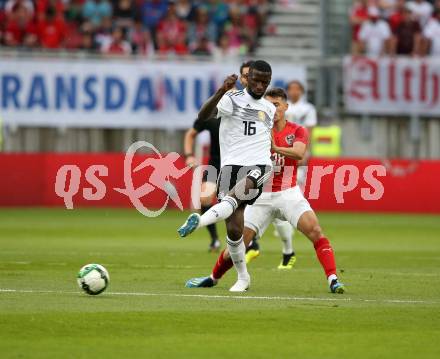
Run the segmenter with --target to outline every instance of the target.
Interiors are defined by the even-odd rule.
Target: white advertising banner
[[[98,60],[50,59],[20,59],[0,59],[0,115],[6,125],[44,126],[53,127],[164,128],[186,128],[191,126],[201,105],[216,89],[227,75],[239,72],[240,63],[182,62],[151,62],[144,60],[118,60],[102,59]],[[284,86],[289,80],[296,79],[306,82],[306,71],[304,66],[273,63],[272,86]]]
[[[413,115],[440,116],[440,58],[420,58],[398,57],[369,58],[364,57],[345,57],[344,62],[344,98],[347,111],[354,113],[371,114]]]

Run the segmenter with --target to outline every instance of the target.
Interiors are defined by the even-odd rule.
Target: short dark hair
[[[279,87],[273,87],[275,88],[271,88],[266,91],[265,96],[267,96],[275,98],[280,98],[284,100],[285,101],[287,101],[287,95],[284,89]]]
[[[267,73],[272,73],[272,71],[271,67],[269,63],[263,60],[257,60],[253,62],[250,67],[250,70],[254,69],[255,70]]]
[[[288,90],[291,86],[295,84],[299,86],[303,94],[304,92],[305,94],[305,88],[303,84],[298,80],[293,80],[289,82],[288,83],[286,87],[286,90]]]
[[[241,66],[240,67],[240,75],[244,74],[243,73],[243,69],[246,68],[250,68],[254,61],[250,60],[249,61],[243,62]]]

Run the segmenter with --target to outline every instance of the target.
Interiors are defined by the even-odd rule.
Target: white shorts
[[[286,220],[293,226],[296,228],[298,221],[302,214],[308,211],[312,211],[312,208],[301,192],[299,185],[279,192],[263,192],[253,205],[248,205],[245,210],[244,217],[244,222],[245,226],[255,231],[260,239],[271,222],[275,219]]]

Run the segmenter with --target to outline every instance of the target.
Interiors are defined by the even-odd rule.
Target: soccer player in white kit
[[[264,184],[271,176],[272,164],[270,151],[271,147],[271,132],[275,110],[275,106],[263,97],[270,83],[272,71],[270,66],[266,61],[258,60],[251,64],[248,76],[248,83],[246,89],[239,91],[231,91],[237,79],[236,75],[229,76],[224,82],[223,86],[201,107],[198,117],[202,119],[210,118],[216,108],[221,119],[219,136],[221,157],[221,169],[217,182],[217,196],[220,201],[201,216],[197,213],[192,213],[185,222],[178,230],[180,236],[185,237],[197,229],[222,220],[226,221],[227,235],[227,248],[238,274],[238,280],[229,290],[233,292],[242,292],[248,290],[250,283],[250,277],[247,271],[245,259],[245,245],[243,241],[244,213],[247,204],[252,204],[261,195]]]
[[[244,243],[248,244],[257,234],[261,237],[271,222],[276,218],[284,220],[301,231],[313,244],[318,259],[327,277],[329,288],[332,293],[344,293],[345,289],[344,285],[338,281],[333,250],[328,240],[324,235],[315,214],[296,183],[296,174],[299,161],[305,156],[308,140],[308,134],[305,128],[296,124],[286,121],[285,114],[287,108],[286,95],[283,89],[275,88],[267,91],[266,98],[273,103],[276,108],[276,112],[274,122],[272,152],[274,177],[265,187],[263,193],[253,205],[246,207],[245,216]],[[190,279],[186,284],[187,287],[211,287],[217,284],[223,274],[233,266],[227,250],[223,250],[219,257],[210,276]]]

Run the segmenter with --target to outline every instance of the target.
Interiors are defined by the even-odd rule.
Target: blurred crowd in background
[[[189,54],[211,56],[219,59],[245,55],[253,53],[270,8],[270,0],[191,1],[187,0],[111,0],[0,0],[0,44],[4,46],[27,49],[61,49],[117,55],[139,54],[145,56],[150,56],[155,54],[168,56]]]
[[[391,55],[420,56],[440,56],[440,0],[414,0],[410,1],[402,0],[364,0],[355,2],[350,12],[350,18],[353,36],[352,49],[353,54],[364,54],[372,56]]]
[[[0,46],[28,49],[60,49],[117,55],[139,54],[143,56],[162,55],[166,56],[197,55],[211,56],[219,60],[252,54],[257,45],[269,12],[271,0],[229,0],[225,1],[211,0],[203,1],[187,0],[0,0]],[[374,56],[387,55],[401,55],[420,56],[431,55],[440,56],[440,0],[355,0],[350,11],[350,20],[352,27],[352,53]]]

